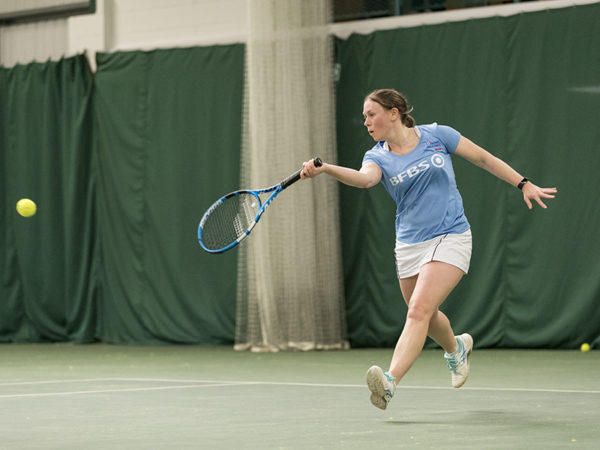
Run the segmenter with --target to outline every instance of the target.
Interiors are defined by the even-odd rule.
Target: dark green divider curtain
[[[223,46],[98,55],[95,98],[99,160],[98,220],[102,238],[102,260],[103,296],[100,338],[110,343],[231,343],[234,335],[236,284],[236,252],[216,256],[205,253],[197,242],[197,225],[205,209],[221,195],[238,188],[243,91],[244,49],[242,45]]]
[[[404,92],[415,109],[413,115],[420,124],[435,122],[452,126],[502,159],[542,187],[559,187],[558,199],[548,201],[549,209],[528,211],[518,190],[456,156],[453,160],[458,183],[474,236],[471,270],[442,308],[450,317],[457,333],[471,331],[478,346],[572,348],[583,342],[600,342],[600,242],[595,237],[600,219],[600,201],[598,196],[600,79],[600,4],[511,16],[354,35],[335,44],[341,73],[337,88],[337,115],[339,156],[341,164],[359,168],[364,152],[374,144],[362,126],[362,105],[364,96],[373,89],[392,87]],[[393,346],[403,326],[405,310],[395,274],[393,253],[395,205],[380,186],[365,191],[342,187],[341,195],[348,331],[353,346]]]
[[[97,318],[98,297],[96,232],[92,159],[93,150],[92,127],[93,120],[91,103],[93,79],[85,56],[78,56],[58,61],[17,66],[10,69],[0,68],[0,183],[2,203],[0,218],[0,341],[7,342],[68,341],[89,342],[95,338]],[[22,218],[15,210],[15,203],[25,196],[37,202],[38,212],[33,218]]]

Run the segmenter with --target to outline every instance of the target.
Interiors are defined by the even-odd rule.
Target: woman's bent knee
[[[411,302],[408,309],[407,316],[407,320],[422,322],[429,322],[433,316],[436,310],[426,306],[427,305],[422,305],[417,302]]]

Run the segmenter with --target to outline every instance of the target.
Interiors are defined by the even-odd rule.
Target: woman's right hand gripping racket
[[[253,190],[240,190],[232,192],[222,197],[210,206],[203,216],[198,227],[198,240],[203,249],[211,253],[222,253],[234,247],[248,236],[266,209],[279,193],[300,179],[302,168],[278,184],[265,189]],[[272,193],[263,204],[260,194]],[[320,167],[322,163],[321,158],[314,158],[315,167]]]

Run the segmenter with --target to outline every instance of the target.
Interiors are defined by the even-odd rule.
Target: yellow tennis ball
[[[25,217],[29,217],[33,216],[36,212],[37,208],[36,203],[29,199],[25,198],[18,201],[16,207],[17,211],[21,216]]]
[[[590,345],[587,343],[583,343],[580,348],[580,349],[582,352],[586,352],[590,350]]]

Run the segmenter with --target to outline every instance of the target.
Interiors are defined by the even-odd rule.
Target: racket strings
[[[255,220],[260,205],[258,200],[254,195],[247,193],[240,193],[240,194],[229,197],[212,207],[203,221],[201,238],[203,243],[208,249],[215,250],[221,249],[236,241],[245,234]]]

